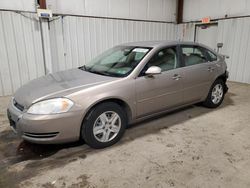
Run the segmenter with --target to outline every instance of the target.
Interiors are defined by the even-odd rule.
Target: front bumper
[[[8,108],[7,112],[10,125],[14,132],[20,137],[30,142],[42,144],[53,144],[71,142],[76,141],[79,139],[81,127],[82,122],[83,114],[81,110],[75,111],[71,111],[66,113],[49,115],[38,115],[28,114],[19,110],[14,106],[12,102],[11,102]]]

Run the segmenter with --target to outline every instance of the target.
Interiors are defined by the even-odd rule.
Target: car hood
[[[26,84],[16,91],[14,95],[15,100],[26,108],[30,106],[31,104],[41,100],[57,97],[62,97],[68,94],[84,89],[105,83],[113,81],[119,78],[104,76],[88,72],[78,69],[72,69],[70,70],[64,71],[46,75],[37,79],[33,80]]]

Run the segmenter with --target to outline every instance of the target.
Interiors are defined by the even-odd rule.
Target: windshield
[[[118,77],[124,77],[130,74],[133,70],[140,62],[143,58],[150,50],[150,48],[140,47],[121,46],[117,46],[105,52],[91,61],[85,66],[84,65],[84,70],[90,72],[103,75]]]

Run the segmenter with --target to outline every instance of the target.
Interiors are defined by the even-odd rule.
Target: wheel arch
[[[113,102],[117,104],[122,107],[122,110],[123,108],[126,115],[128,122],[128,123],[132,121],[132,110],[128,103],[121,99],[116,97],[111,97],[113,98],[109,98],[103,99],[99,101],[97,101],[91,105],[89,107],[86,111],[87,111],[84,116],[83,118],[83,122],[84,120],[89,114],[92,110],[94,108],[99,105],[103,103],[109,102]]]
[[[228,77],[228,73],[226,70],[225,72],[217,77],[214,82],[219,79],[221,79],[224,83],[225,88],[224,86],[224,90],[225,94],[228,90],[228,88],[226,84]]]
[[[81,135],[82,127],[84,126],[83,124],[84,120],[88,117],[92,110],[92,109],[101,104],[107,102],[113,102],[117,104],[123,108],[128,121],[128,123],[132,122],[132,110],[130,106],[129,107],[128,103],[123,100],[119,98],[113,97],[115,98],[108,98],[98,101],[97,101],[91,105],[89,107],[86,111],[87,111],[83,117],[80,131],[79,137],[81,140]]]
[[[224,72],[224,73],[218,76],[215,80],[221,79],[222,80],[226,83],[227,79],[228,79],[227,72]]]

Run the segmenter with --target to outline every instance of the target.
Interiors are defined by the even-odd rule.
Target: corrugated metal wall
[[[0,0],[0,9],[9,10],[15,10],[26,11],[35,12],[36,10],[36,6],[35,4],[36,0]]]
[[[250,18],[238,18],[240,19],[221,20],[218,25],[219,29],[218,38],[218,42],[222,42],[224,43],[224,47],[222,49],[221,53],[224,54],[229,55],[230,57],[227,61],[229,70],[230,72],[230,80],[240,82],[246,83],[250,83]]]
[[[82,65],[101,52],[115,45],[126,42],[145,40],[172,40],[177,39],[193,41],[195,24],[194,23],[178,25],[160,22],[132,21],[133,20],[111,19],[70,16],[59,17],[50,22],[48,26],[49,30],[46,34],[47,38],[46,45],[45,54],[43,53],[41,31],[40,25],[35,15],[31,13],[17,13],[5,11],[0,11],[0,96],[12,94],[19,87],[29,81],[45,74],[44,57],[51,60],[52,64],[48,66],[51,72],[68,69]],[[220,20],[218,24],[218,42],[223,42],[224,46],[221,53],[229,55],[230,59],[227,60],[230,73],[230,80],[239,82],[250,83],[250,25],[250,18],[241,18],[237,19]]]
[[[176,8],[177,0],[46,0],[47,8],[51,9],[54,14],[65,14],[87,16],[92,16],[107,17],[118,18],[133,19],[146,20],[163,21],[174,22],[176,17]],[[0,0],[0,9],[9,10],[16,10],[23,11],[36,12],[36,0]]]
[[[17,13],[2,11],[0,14],[0,96],[12,94],[19,87],[27,82],[44,74],[44,63],[43,59],[41,35],[39,22],[35,19],[34,14],[28,13],[17,14]]]
[[[50,33],[52,54],[53,70],[54,71],[62,70],[82,65],[90,60],[90,59],[99,54],[103,51],[115,45],[132,41],[155,40],[175,40],[177,28],[175,24],[160,23],[154,22],[132,21],[124,20],[108,19],[96,18],[82,17],[66,16],[50,23]]]
[[[176,8],[177,0],[75,0],[71,1],[67,0],[47,0],[47,5],[54,13],[61,14],[79,15],[86,16],[93,16],[106,17],[119,18],[132,19],[147,20],[162,21],[175,22],[176,13]]]
[[[183,19],[185,22],[192,21],[198,21],[205,17],[209,16],[213,19],[223,18],[227,17],[244,16],[249,15],[250,9],[250,1],[248,0],[188,0],[184,1]]]
[[[188,23],[184,24],[178,24],[177,29],[177,39],[183,41],[194,41],[195,25],[195,23]]]
[[[220,53],[230,56],[230,58],[226,60],[230,74],[229,80],[234,81],[245,83],[250,83],[250,26],[250,17],[244,18],[232,19],[222,20],[218,21],[218,36],[217,43],[222,42],[224,45]],[[190,23],[186,24],[182,24],[178,25],[178,39],[188,41],[194,41],[195,25],[194,23]]]

